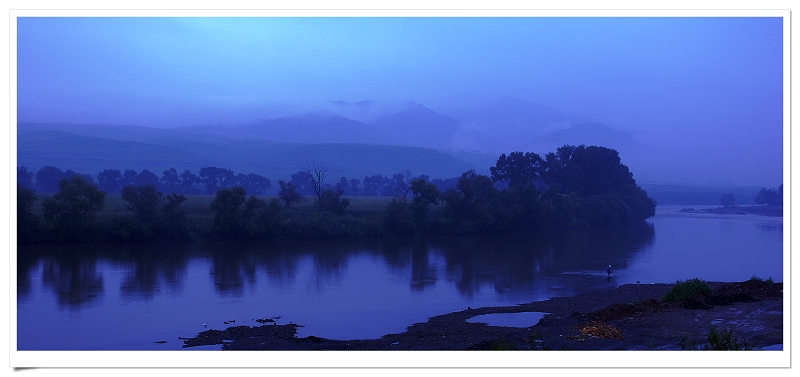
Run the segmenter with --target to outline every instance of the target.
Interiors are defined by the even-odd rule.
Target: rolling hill
[[[18,138],[18,166],[25,166],[34,173],[47,164],[64,170],[69,169],[94,176],[104,169],[133,169],[139,171],[145,168],[159,175],[172,166],[180,171],[188,169],[196,173],[203,167],[213,165],[232,170],[236,173],[256,173],[274,180],[287,178],[303,168],[303,164],[314,161],[327,164],[333,177],[345,176],[351,179],[380,174],[389,176],[403,170],[410,170],[413,175],[425,174],[435,178],[448,178],[456,176],[471,168],[486,174],[489,166],[477,166],[436,150],[412,147],[330,143],[316,144],[302,144],[280,143],[251,139],[239,140],[225,139],[215,144],[174,138],[157,138],[149,142],[126,141],[78,135],[57,131],[43,131],[21,134]]]

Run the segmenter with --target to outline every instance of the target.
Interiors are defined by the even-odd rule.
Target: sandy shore
[[[365,340],[331,340],[312,336],[296,338],[297,325],[234,326],[223,330],[204,331],[191,338],[183,338],[185,347],[220,344],[224,350],[468,350],[501,349],[532,350],[661,350],[700,349],[708,345],[707,337],[710,328],[732,330],[735,338],[756,349],[783,343],[783,284],[751,280],[737,283],[708,283],[714,291],[711,295],[677,303],[664,303],[660,300],[673,284],[630,284],[612,288],[600,289],[570,297],[561,297],[513,306],[473,308],[430,318],[427,322],[414,324],[402,333],[385,335],[379,339]],[[469,318],[485,313],[548,312],[538,323],[526,328],[496,326],[467,322]]]

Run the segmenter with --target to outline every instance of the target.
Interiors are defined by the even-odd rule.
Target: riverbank
[[[312,336],[296,338],[296,329],[303,324],[278,325],[273,322],[260,326],[235,326],[222,330],[204,331],[191,338],[183,338],[185,347],[219,344],[225,350],[494,350],[664,350],[701,349],[709,344],[707,339],[710,328],[723,332],[732,331],[732,338],[756,349],[783,343],[783,284],[752,279],[744,282],[728,283],[708,283],[713,291],[708,297],[699,295],[688,301],[669,303],[662,303],[660,298],[672,288],[673,284],[631,284],[597,290],[569,297],[558,297],[543,301],[504,307],[471,308],[430,318],[427,322],[414,324],[403,333],[386,335],[378,339],[362,340],[332,340]],[[548,313],[537,323],[525,328],[496,326],[467,322],[469,318],[483,314],[541,312]]]
[[[736,207],[722,207],[698,209],[687,207],[681,209],[677,211],[669,212],[668,215],[729,215],[744,216],[749,215],[754,216],[783,217],[783,207],[773,206],[738,206]]]

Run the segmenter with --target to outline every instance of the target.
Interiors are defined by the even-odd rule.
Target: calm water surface
[[[256,318],[277,318],[277,324],[292,323],[303,325],[297,336],[313,335],[334,339],[367,339],[404,331],[407,326],[437,315],[473,307],[511,305],[569,295],[592,288],[632,283],[669,282],[697,277],[709,281],[739,281],[755,276],[783,281],[783,228],[781,219],[751,216],[680,216],[669,213],[679,207],[660,207],[657,215],[638,229],[566,232],[544,235],[530,235],[408,238],[385,240],[278,242],[174,245],[127,245],[37,246],[20,248],[18,255],[17,286],[17,349],[22,350],[156,350],[181,349],[180,337],[191,337],[208,328],[221,329],[234,325],[257,325]],[[610,263],[615,271],[609,280],[604,269]]]

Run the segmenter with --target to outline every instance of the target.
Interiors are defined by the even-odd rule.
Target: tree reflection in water
[[[20,248],[18,290],[24,294],[30,285],[30,273],[41,265],[43,285],[50,288],[58,295],[60,304],[77,308],[99,297],[108,287],[104,287],[103,271],[98,271],[98,263],[105,260],[126,272],[118,288],[125,300],[149,300],[160,291],[182,292],[189,262],[199,258],[209,261],[209,278],[218,296],[243,297],[246,286],[255,286],[257,278],[268,278],[267,284],[279,290],[290,289],[298,284],[296,277],[299,266],[309,257],[312,262],[314,290],[319,294],[328,286],[337,284],[348,270],[351,259],[355,254],[366,254],[383,260],[390,273],[397,278],[408,279],[409,288],[418,293],[435,286],[440,278],[452,281],[461,295],[471,297],[487,286],[502,294],[533,285],[535,280],[554,276],[564,272],[601,270],[612,261],[619,268],[625,268],[625,262],[631,255],[652,243],[655,235],[653,225],[647,223],[635,228],[570,231],[534,234],[416,237],[361,240],[305,241],[285,241],[213,244],[175,244],[28,246]]]

